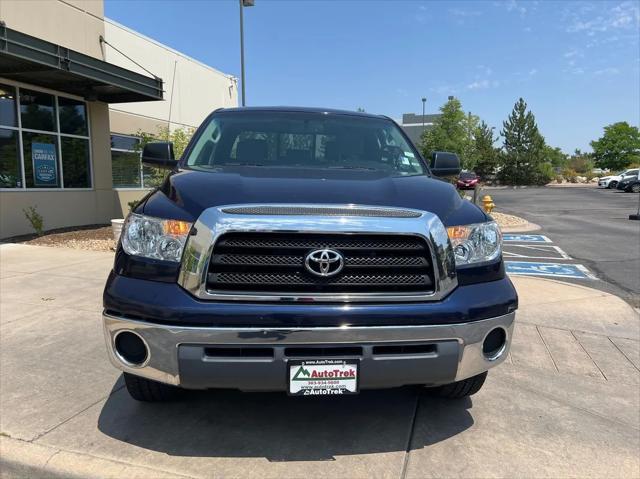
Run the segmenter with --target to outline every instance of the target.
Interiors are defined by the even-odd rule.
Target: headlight
[[[447,230],[454,251],[456,266],[480,263],[491,261],[499,257],[501,253],[502,241],[502,234],[496,222],[487,222],[474,224],[450,227]]]
[[[124,251],[130,255],[175,262],[180,262],[186,239],[193,224],[183,221],[162,219],[131,213],[127,219],[122,232],[121,240]]]

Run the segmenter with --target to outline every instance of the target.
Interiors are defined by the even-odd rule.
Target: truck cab
[[[284,391],[292,395],[351,395],[365,389],[421,385],[442,396],[456,398],[478,392],[491,368],[503,362],[510,347],[518,296],[505,272],[500,228],[482,209],[461,198],[452,184],[441,179],[460,173],[459,159],[453,153],[435,152],[428,163],[395,122],[387,117],[346,111],[305,108],[262,108],[217,109],[203,122],[180,159],[174,159],[171,143],[152,143],[144,146],[143,163],[170,170],[162,186],[148,194],[129,215],[122,230],[113,269],[105,286],[103,322],[109,359],[124,372],[126,387],[135,400],[156,401],[174,398],[184,389],[232,388],[247,391]]]

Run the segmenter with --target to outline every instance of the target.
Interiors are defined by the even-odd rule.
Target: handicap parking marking
[[[523,259],[536,259],[559,260],[571,260],[572,258],[558,246],[546,244],[527,245],[513,244],[506,244],[503,253],[504,258]]]
[[[544,243],[553,243],[548,237],[544,235],[534,234],[503,234],[503,241],[506,242]]]
[[[507,273],[517,275],[545,276],[552,277],[580,279],[597,279],[584,265],[580,264],[547,263],[539,262],[505,261],[506,269]]]

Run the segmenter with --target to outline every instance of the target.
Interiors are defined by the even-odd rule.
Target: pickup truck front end
[[[104,295],[104,327],[108,353],[112,364],[123,371],[130,394],[143,401],[168,398],[180,389],[232,388],[247,391],[281,391],[303,395],[355,393],[362,389],[425,385],[455,398],[475,393],[482,385],[487,371],[505,360],[510,347],[518,295],[505,274],[501,248],[501,234],[496,224],[476,207],[461,200],[451,185],[424,177],[436,199],[446,192],[447,200],[430,210],[402,205],[374,204],[335,202],[235,202],[194,209],[184,187],[214,173],[173,174],[163,189],[153,193],[128,217]],[[312,189],[326,188],[326,178],[297,179],[308,187],[303,197],[313,196]],[[242,173],[243,181],[257,182],[245,186],[253,192],[273,180]],[[447,209],[450,225],[444,224],[437,209]],[[356,188],[340,195],[360,199]],[[379,186],[393,184],[376,176]],[[200,212],[190,218],[186,211]],[[225,185],[238,178],[229,176]]]

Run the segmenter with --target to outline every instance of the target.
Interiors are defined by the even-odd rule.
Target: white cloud
[[[481,11],[463,9],[461,8],[453,8],[449,9],[449,14],[450,14],[457,17],[476,17],[482,15]]]
[[[493,6],[505,8],[509,12],[514,12],[519,13],[522,18],[527,14],[527,7],[524,6],[524,2],[515,0],[508,0],[504,1],[494,1]],[[535,7],[537,6],[537,2],[528,2],[528,5]]]
[[[584,54],[580,51],[576,49],[571,49],[569,50],[563,54],[564,58],[582,57],[583,55]]]
[[[586,5],[574,11],[568,11],[566,15],[570,17],[570,21],[566,28],[567,33],[583,33],[589,36],[594,36],[600,33],[616,30],[627,29],[637,29],[640,25],[640,8],[638,3],[634,1],[625,1],[612,8],[606,2],[598,3],[598,9],[593,5]]]
[[[608,67],[606,68],[594,71],[593,74],[597,76],[608,75],[616,75],[620,73],[620,69],[613,67]]]
[[[477,80],[471,83],[466,86],[466,89],[471,90],[486,89],[490,88],[491,84],[489,80],[487,79],[483,79],[485,80]]]
[[[538,72],[539,71],[535,68],[534,68],[529,71],[529,76],[533,76],[537,74]]]

